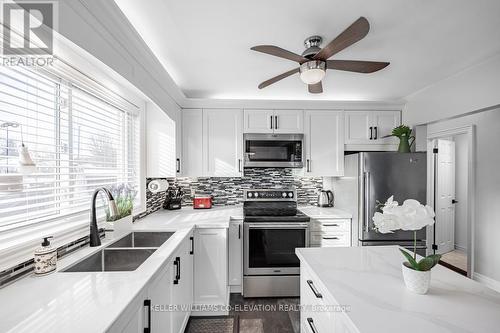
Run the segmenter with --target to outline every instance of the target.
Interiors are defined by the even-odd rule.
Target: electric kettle
[[[334,196],[332,191],[328,190],[321,190],[318,195],[318,198],[317,203],[319,207],[333,207]]]

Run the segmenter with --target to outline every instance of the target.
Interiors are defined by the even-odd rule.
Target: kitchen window
[[[87,223],[91,195],[96,188],[101,186],[110,187],[124,185],[135,191],[140,192],[140,120],[138,107],[125,101],[117,102],[119,98],[106,98],[106,94],[97,93],[84,82],[68,81],[48,72],[17,67],[0,66],[0,235],[5,232],[29,227],[33,231],[51,223]],[[29,173],[20,171],[18,147],[24,143],[36,165],[36,169]],[[136,197],[135,210],[140,210],[141,196],[139,192]]]

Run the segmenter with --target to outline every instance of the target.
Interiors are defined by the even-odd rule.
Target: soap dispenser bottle
[[[41,246],[36,249],[34,255],[34,271],[35,275],[39,276],[48,274],[56,270],[57,258],[57,248],[51,246],[49,239],[51,239],[54,237],[44,237],[43,241],[41,244]]]

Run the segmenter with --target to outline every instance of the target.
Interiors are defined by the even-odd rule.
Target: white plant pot
[[[426,294],[429,288],[431,277],[431,271],[417,271],[410,268],[402,264],[402,272],[404,281],[407,289],[417,294]]]
[[[121,232],[124,231],[128,231],[132,230],[133,222],[133,220],[132,215],[128,215],[128,216],[112,222],[106,222],[107,226],[106,228],[110,230]]]

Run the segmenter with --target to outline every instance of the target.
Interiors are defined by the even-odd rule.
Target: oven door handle
[[[307,229],[309,224],[305,223],[290,223],[286,224],[282,223],[281,224],[273,223],[267,223],[263,222],[265,223],[244,223],[249,227],[247,228],[258,229],[267,229],[271,228],[282,229],[286,228],[289,229]]]

